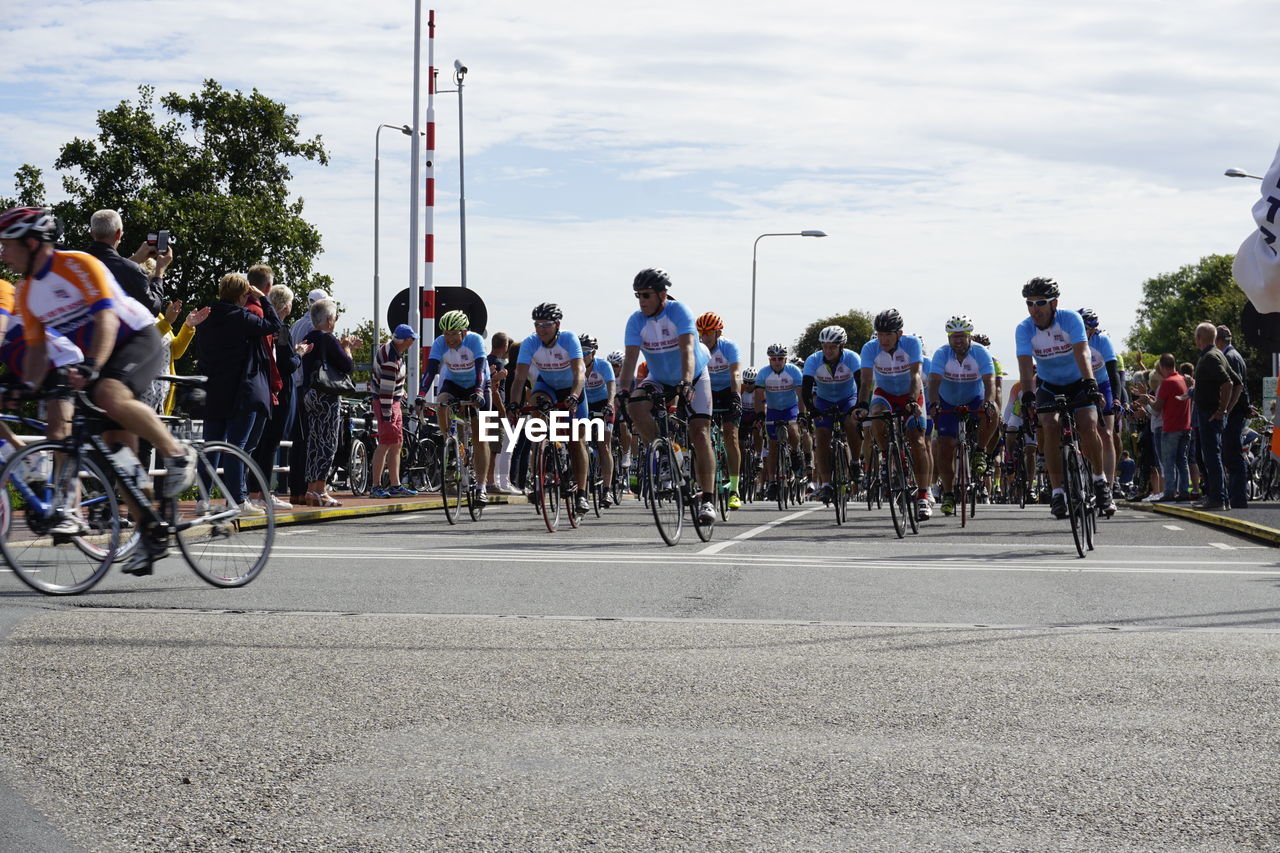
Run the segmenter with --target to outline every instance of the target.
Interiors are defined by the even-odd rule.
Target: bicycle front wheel
[[[847,520],[848,480],[848,473],[846,451],[846,447],[842,441],[833,440],[831,451],[831,484],[835,516],[838,525],[842,525]]]
[[[682,532],[684,501],[683,489],[678,481],[680,476],[675,454],[666,438],[657,438],[651,446],[645,462],[651,495],[651,507],[656,526],[664,542],[670,546],[677,545]]]
[[[1085,557],[1087,533],[1085,529],[1087,508],[1083,490],[1084,486],[1081,479],[1077,453],[1073,447],[1064,444],[1062,453],[1064,489],[1073,540],[1079,557]]]
[[[0,470],[0,485],[9,501],[7,532],[0,544],[4,559],[19,580],[34,590],[50,595],[80,594],[94,586],[109,571],[120,545],[120,515],[109,480],[101,465],[86,455],[68,455],[62,442],[45,441],[31,444],[16,452]]]
[[[441,458],[441,492],[446,520],[451,525],[456,524],[460,515],[465,482],[458,442],[455,436],[449,435],[444,440]]]
[[[904,538],[908,521],[908,513],[915,512],[911,502],[902,463],[902,456],[895,444],[890,442],[887,452],[887,473],[888,501],[893,527],[898,538]]]
[[[266,566],[274,540],[275,512],[272,500],[266,500],[259,513],[250,515],[244,506],[236,504],[224,480],[227,460],[232,457],[243,466],[246,492],[270,495],[268,481],[252,458],[240,447],[229,443],[211,442],[197,447],[196,501],[175,500],[171,502],[171,515],[180,549],[186,561],[196,575],[211,585],[224,588],[245,586],[256,578]]]
[[[957,437],[954,458],[954,470],[953,497],[958,499],[962,529],[967,525],[969,510],[969,484],[967,450],[963,441]]]
[[[535,448],[537,453],[537,486],[539,507],[548,531],[552,533],[556,532],[560,516],[560,496],[561,488],[560,471],[554,445],[550,441],[545,441]]]

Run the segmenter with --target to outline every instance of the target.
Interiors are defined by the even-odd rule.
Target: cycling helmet
[[[902,331],[903,327],[903,319],[900,313],[895,309],[888,309],[879,313],[874,320],[874,330],[877,332],[887,332]]]
[[[742,371],[742,382],[747,383],[754,384],[758,376],[758,372],[756,368],[752,367],[748,367]]]
[[[57,219],[48,209],[37,207],[14,207],[0,214],[0,239],[19,239],[31,237],[45,243],[54,243],[61,235],[61,227]]]
[[[553,303],[541,303],[532,310],[532,319],[535,321],[561,321],[563,317],[563,313],[559,307]]]
[[[724,323],[719,315],[712,312],[707,312],[700,316],[696,322],[696,328],[699,333],[705,333],[713,331],[723,331],[724,327]]]
[[[973,330],[973,324],[971,319],[966,315],[957,315],[952,317],[947,321],[945,329],[947,334],[958,333],[963,333],[972,334]]]
[[[990,346],[990,337],[984,334],[978,333],[972,335],[972,341],[985,347]]]
[[[671,284],[669,276],[665,271],[655,268],[649,268],[638,272],[633,281],[633,291],[651,289],[657,292],[665,292]]]
[[[1036,277],[1029,280],[1022,288],[1022,294],[1024,298],[1038,298],[1057,299],[1060,294],[1058,285],[1053,279],[1045,277]]]
[[[607,357],[607,362],[612,366],[616,368],[621,367],[624,361],[624,353],[620,351],[612,351]]]
[[[463,311],[459,310],[452,310],[442,315],[439,319],[438,324],[441,331],[465,331],[469,329],[469,319]]]
[[[598,344],[597,340],[586,333],[579,335],[578,340],[584,354],[589,351],[595,353],[598,349]]]
[[[843,327],[836,325],[832,325],[824,328],[819,332],[818,339],[820,344],[834,343],[842,346],[848,342],[848,333]]]
[[[767,355],[770,357],[786,357],[788,353],[788,350],[786,346],[778,343],[773,343],[767,349]]]
[[[1095,328],[1099,325],[1099,319],[1097,314],[1093,309],[1087,308],[1081,308],[1078,312],[1082,318],[1086,327]]]

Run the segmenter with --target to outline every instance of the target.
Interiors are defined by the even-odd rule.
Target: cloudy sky
[[[810,320],[844,310],[898,307],[932,350],[952,313],[969,313],[993,338],[997,355],[1012,361],[1012,328],[1025,314],[1018,286],[1038,273],[1058,278],[1070,307],[1093,306],[1116,338],[1129,332],[1144,279],[1218,252],[1233,252],[1249,231],[1257,182],[1222,177],[1227,166],[1264,171],[1280,140],[1280,101],[1274,95],[1273,3],[1253,2],[865,2],[522,2],[437,3],[436,61],[444,89],[455,58],[470,67],[465,87],[468,281],[490,305],[490,329],[529,333],[528,308],[541,300],[561,302],[569,329],[594,333],[606,350],[621,346],[634,272],[649,265],[669,270],[677,298],[725,317],[730,337],[749,343],[752,242],[761,233],[823,229],[829,238],[770,237],[759,242],[757,360],[771,341],[792,342]],[[62,142],[95,134],[95,111],[134,96],[140,83],[190,94],[208,77],[229,88],[256,88],[300,114],[303,135],[321,134],[333,158],[327,168],[296,164],[293,187],[325,238],[317,269],[333,276],[351,326],[372,310],[373,133],[378,124],[411,122],[412,2],[76,2],[48,0],[37,13],[6,17],[0,28],[6,62],[0,70],[0,181],[26,161],[49,170]],[[408,283],[409,138],[383,132],[382,299]],[[438,95],[437,285],[456,285],[459,275],[456,95]]]

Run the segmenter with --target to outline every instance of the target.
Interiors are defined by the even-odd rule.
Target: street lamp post
[[[1237,178],[1251,178],[1259,180],[1263,180],[1263,178],[1259,176],[1250,174],[1238,168],[1230,168],[1224,171],[1225,176]]]
[[[374,240],[373,315],[373,333],[372,350],[376,350],[379,345],[380,319],[379,229],[380,195],[380,133],[382,129],[387,128],[399,131],[406,136],[412,136],[413,131],[407,124],[399,126],[387,124],[380,124],[375,133],[375,155]]]
[[[759,235],[753,244],[752,277],[751,320],[750,363],[755,367],[756,294],[757,249],[759,241],[765,237],[772,236],[828,237],[824,231],[818,230],[805,230],[800,232],[785,232],[767,233]]]
[[[459,201],[460,223],[460,284],[463,289],[467,288],[466,238],[465,223],[464,143],[463,96],[464,79],[469,69],[459,60],[454,61],[454,81],[456,86],[456,90],[437,90],[437,94],[456,92],[459,96],[458,101],[458,109],[459,121],[458,125],[459,147]]]

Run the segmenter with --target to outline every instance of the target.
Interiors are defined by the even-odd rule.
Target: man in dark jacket
[[[162,315],[165,306],[163,273],[173,260],[172,245],[162,254],[158,254],[155,247],[144,242],[133,256],[126,258],[120,255],[117,249],[123,237],[123,223],[118,211],[103,209],[92,214],[89,231],[94,241],[84,250],[104,264],[125,292],[150,310],[153,315]],[[150,279],[139,265],[149,258],[156,258],[156,275]]]
[[[1234,406],[1243,388],[1240,378],[1231,368],[1224,354],[1214,346],[1217,329],[1212,323],[1202,323],[1195,330],[1195,343],[1201,354],[1195,369],[1195,385],[1193,393],[1195,423],[1199,438],[1206,483],[1205,499],[1192,505],[1196,509],[1217,510],[1226,509],[1222,455],[1222,437],[1226,418]]]
[[[1242,445],[1242,437],[1250,409],[1250,400],[1247,388],[1248,376],[1246,363],[1239,350],[1233,346],[1231,329],[1224,325],[1218,325],[1216,333],[1216,347],[1223,352],[1231,369],[1238,375],[1243,385],[1239,398],[1225,420],[1223,436],[1223,462],[1227,477],[1227,498],[1232,508],[1246,508],[1248,504],[1248,473]]]

